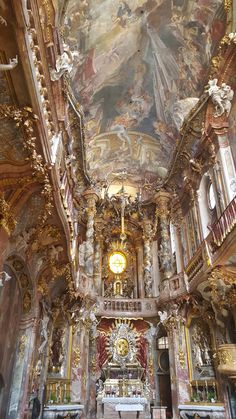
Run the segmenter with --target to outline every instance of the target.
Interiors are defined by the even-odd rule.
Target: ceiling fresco
[[[89,173],[98,177],[104,176],[104,163],[106,175],[118,169],[131,169],[137,173],[149,171],[158,176],[157,167],[167,167],[175,147],[181,125],[192,107],[196,105],[198,98],[207,82],[210,60],[218,43],[225,31],[225,14],[221,0],[128,0],[124,1],[112,0],[69,0],[63,17],[63,27],[66,43],[72,51],[78,51],[71,78],[74,93],[78,101],[82,106],[84,115],[87,158]]]

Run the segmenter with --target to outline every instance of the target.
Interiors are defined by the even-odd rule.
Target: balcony
[[[211,227],[211,232],[202,242],[192,258],[191,259],[185,269],[185,271],[188,277],[188,283],[192,282],[208,271],[209,267],[211,269],[220,264],[225,264],[231,256],[236,254],[236,244],[235,235],[233,231],[236,224],[236,196],[228,206],[220,217]]]
[[[212,226],[212,231],[213,241],[215,245],[219,247],[224,241],[231,231],[232,231],[236,224],[236,196],[230,203],[225,210],[217,222],[215,222]]]
[[[99,316],[111,316],[118,315],[121,317],[132,316],[132,315],[144,317],[149,317],[156,316],[158,311],[156,301],[157,300],[153,298],[135,299],[122,299],[124,298],[114,299],[100,298],[98,302],[98,307],[97,312]]]

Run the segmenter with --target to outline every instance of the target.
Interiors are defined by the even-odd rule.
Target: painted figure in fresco
[[[140,0],[130,1],[107,0],[101,4],[98,0],[84,1],[82,14],[72,0],[68,0],[68,10],[73,8],[74,12],[65,23],[66,41],[70,48],[79,50],[82,58],[71,73],[72,83],[78,100],[82,105],[85,115],[85,128],[88,144],[94,136],[117,130],[121,141],[120,154],[125,158],[128,153],[132,159],[129,163],[134,170],[130,143],[130,131],[149,134],[156,139],[159,148],[157,160],[162,160],[165,167],[185,117],[197,102],[197,97],[207,80],[203,80],[206,73],[205,69],[218,42],[224,34],[226,21],[218,12],[223,0]],[[145,171],[148,169],[137,162],[139,157],[137,152],[136,171]],[[99,152],[91,164],[97,165],[100,157]],[[225,87],[224,96],[229,101],[230,94]],[[96,176],[102,175],[97,166]],[[229,102],[225,102],[225,106],[229,112]]]
[[[126,2],[124,1],[120,1],[119,6],[117,13],[117,15],[114,21],[115,24],[117,22],[120,26],[124,28],[126,25],[127,20],[131,17],[132,13],[130,8]]]

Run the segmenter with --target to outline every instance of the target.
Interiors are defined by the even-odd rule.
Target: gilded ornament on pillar
[[[11,214],[11,210],[9,205],[5,200],[2,194],[0,197],[0,227],[3,227],[6,231],[8,235],[10,235],[14,229],[16,225],[16,221],[12,215]]]
[[[79,344],[74,351],[74,365],[77,369],[78,368],[80,363],[81,357],[81,350]]]
[[[178,355],[180,366],[183,370],[184,369],[185,363],[185,355],[182,349],[179,348]]]
[[[27,342],[28,339],[26,335],[22,335],[19,342],[19,358],[21,358],[21,360],[24,356],[24,354]]]
[[[23,313],[26,314],[30,312],[31,308],[31,295],[30,291],[26,291],[23,296]]]
[[[231,11],[232,5],[232,0],[224,0],[224,8],[227,13]]]

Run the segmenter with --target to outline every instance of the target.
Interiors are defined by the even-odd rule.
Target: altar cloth
[[[115,406],[115,410],[118,411],[122,411],[126,412],[130,411],[134,411],[138,412],[139,411],[143,411],[144,409],[144,408],[142,404],[118,404]]]
[[[149,403],[148,402],[147,398],[143,397],[103,397],[102,399],[102,403],[115,404],[124,404],[128,405],[137,404],[145,405]]]

